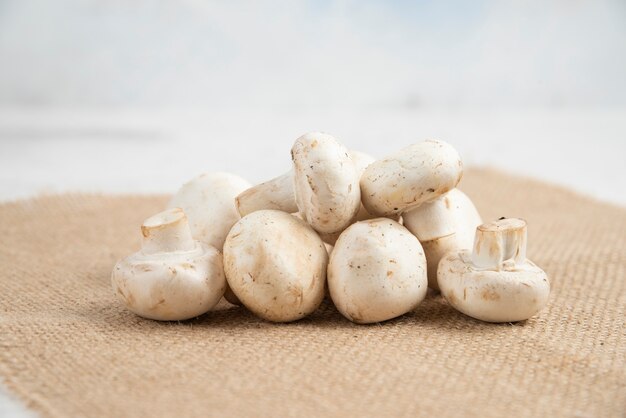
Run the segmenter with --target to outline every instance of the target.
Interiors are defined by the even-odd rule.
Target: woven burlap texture
[[[485,220],[505,216],[521,216],[529,221],[529,257],[548,272],[553,289],[549,305],[540,315],[523,323],[498,325],[480,322],[456,312],[439,296],[430,295],[413,313],[381,324],[362,326],[349,323],[327,302],[312,316],[291,324],[274,324],[258,319],[244,309],[221,302],[216,310],[191,321],[168,323],[145,320],[123,310],[110,288],[110,273],[115,261],[139,248],[141,220],[165,207],[166,197],[64,195],[0,205],[0,374],[7,388],[43,416],[175,417],[392,416],[453,416],[618,417],[626,412],[626,336],[625,332],[626,210],[582,197],[566,190],[488,170],[473,170],[466,174],[461,186],[475,201]]]

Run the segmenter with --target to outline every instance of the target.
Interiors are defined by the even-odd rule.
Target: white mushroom
[[[351,150],[349,154],[355,164],[360,179],[360,177],[368,166],[374,162],[375,158],[365,153],[359,151]],[[346,228],[333,233],[318,233],[324,242],[334,245],[339,236]],[[379,217],[369,214],[362,204],[361,204],[356,217],[352,223],[365,220],[372,219]],[[397,215],[389,217],[399,222],[400,216]]]
[[[193,238],[206,243],[221,251],[226,237],[232,226],[240,219],[234,200],[237,195],[250,187],[250,183],[238,176],[229,173],[219,172],[201,174],[183,185],[169,203],[168,208],[181,207],[188,218]]]
[[[345,317],[354,322],[363,324],[383,321],[397,317],[411,311],[425,298],[427,290],[426,260],[421,246],[416,237],[400,224],[388,218],[378,218],[372,220],[357,222],[345,230],[338,239],[331,254],[328,270],[328,283],[331,297],[336,307]]]
[[[279,210],[291,213],[298,212],[298,207],[295,200],[294,179],[294,172],[291,170],[286,173],[273,179],[251,187],[241,193],[237,196],[235,201],[237,210],[242,217],[259,210],[270,209]]]
[[[508,219],[502,219],[477,227],[473,251],[465,250],[450,253],[443,257],[438,267],[438,282],[442,294],[453,307],[467,315],[488,322],[513,322],[528,319],[545,307],[549,297],[550,287],[546,273],[526,258],[527,227],[525,220],[512,218]]]
[[[293,165],[292,171],[273,180],[253,187],[240,194],[236,200],[239,213],[243,216],[261,209],[275,209],[287,212],[300,212],[307,223],[320,233],[332,233],[342,230],[354,220],[359,209],[360,201],[359,174],[346,149],[330,135],[321,133],[308,133],[297,139],[291,150]]]
[[[404,226],[418,238],[424,249],[426,255],[429,287],[438,291],[437,276],[437,269],[440,259],[448,252],[472,248],[475,230],[482,222],[481,218],[473,203],[465,193],[455,188],[434,200],[402,214]]]
[[[234,225],[227,237],[224,247],[224,264],[227,280],[232,290],[237,297],[250,311],[267,320],[277,322],[289,322],[305,317],[317,309],[323,299],[328,261],[327,251],[322,241],[313,229],[303,221],[285,212],[274,210],[260,210],[252,213],[244,217]]]
[[[428,140],[407,147],[388,157],[370,164],[362,175],[360,183],[362,195],[362,202],[367,211],[373,215],[384,216],[399,214],[419,206],[423,203],[434,199],[456,187],[462,176],[462,164],[459,154],[451,145],[441,141]]]
[[[169,203],[168,208],[179,207],[183,209],[188,218],[193,238],[212,246],[221,251],[227,235],[231,228],[240,218],[239,214],[236,208],[234,199],[238,194],[251,187],[250,183],[240,177],[233,174],[222,172],[202,173],[183,185]],[[241,305],[227,285],[224,296],[231,304]]]
[[[182,209],[175,208],[164,211],[145,220],[141,228],[143,239],[141,250],[121,260],[115,265],[112,275],[112,287],[121,302],[131,311],[142,317],[159,320],[182,320],[195,317],[208,311],[215,306],[224,293],[225,281],[221,253],[212,246],[193,240],[187,219]]]

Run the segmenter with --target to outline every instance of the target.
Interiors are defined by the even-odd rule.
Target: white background
[[[458,147],[467,165],[486,165],[562,184],[601,199],[626,205],[624,189],[626,138],[626,4],[621,0],[429,2],[336,1],[209,2],[188,0],[179,2],[74,0],[6,0],[0,3],[0,201],[66,191],[137,192],[174,192],[181,183],[202,171],[227,170],[256,182],[288,170],[290,144],[306,131],[321,130],[337,135],[347,146],[379,157],[421,139],[438,137]]]
[[[458,148],[467,166],[489,166],[558,183],[600,199],[626,205],[626,113],[623,108],[593,109],[551,109],[531,108],[509,109],[427,109],[385,108],[253,109],[244,107],[237,109],[118,110],[66,109],[13,109],[0,111],[0,134],[13,139],[0,141],[0,199],[27,198],[33,194],[72,191],[153,193],[174,192],[185,181],[204,171],[228,171],[236,173],[253,182],[262,181],[290,169],[290,145],[300,135],[308,131],[321,130],[332,133],[348,146],[381,157],[415,141],[430,138],[444,139]]]
[[[381,157],[415,141],[432,137],[448,141],[458,148],[468,166],[488,166],[557,183],[603,200],[626,206],[626,4],[619,0],[391,2],[333,0],[250,2],[71,0],[0,0],[0,201],[68,191],[151,193],[174,192],[180,184],[203,171],[232,171],[255,183],[288,170],[290,144],[306,131],[321,130],[334,134],[349,147]],[[16,415],[22,407],[0,394],[0,415]]]

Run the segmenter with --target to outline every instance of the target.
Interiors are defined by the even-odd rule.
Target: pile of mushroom
[[[143,242],[141,250],[118,262],[112,273],[112,286],[120,301],[131,311],[142,317],[159,320],[185,320],[212,310],[223,296],[232,304],[241,305],[263,319],[275,322],[296,321],[316,311],[326,295],[345,318],[359,324],[383,322],[410,312],[426,298],[429,286],[435,296],[438,290],[449,305],[464,314],[486,322],[511,322],[529,319],[546,306],[550,289],[546,273],[526,258],[527,228],[525,220],[503,218],[485,225],[470,198],[457,188],[464,171],[460,156],[449,143],[431,140],[415,143],[379,161],[359,151],[349,151],[331,135],[315,132],[298,137],[291,150],[292,170],[272,180],[253,186],[243,179],[228,173],[204,173],[182,186],[164,211],[147,219],[142,226]]]

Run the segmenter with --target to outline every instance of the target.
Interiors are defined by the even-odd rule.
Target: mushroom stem
[[[518,218],[502,218],[493,222],[481,225],[477,227],[476,231],[472,256],[472,262],[476,268],[487,270],[501,270],[505,262],[511,262],[515,265],[521,265],[526,263],[527,228],[526,221]]]
[[[151,254],[167,252],[186,251],[194,249],[196,244],[192,237],[187,218],[183,210],[179,208],[172,208],[159,213],[145,220],[141,227],[143,237],[142,248],[142,253],[147,254]]]
[[[242,217],[258,210],[267,209],[273,209],[291,213],[298,212],[298,208],[296,204],[294,188],[294,177],[293,170],[290,171],[280,176],[266,182],[259,184],[248,189],[236,197],[236,205],[239,213]]]

